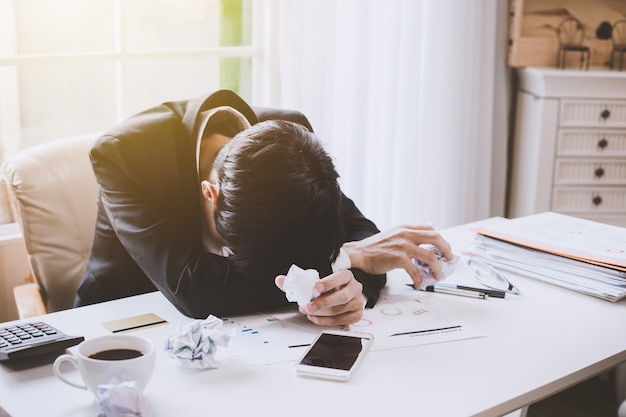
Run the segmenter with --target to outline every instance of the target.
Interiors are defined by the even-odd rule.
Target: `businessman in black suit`
[[[281,289],[284,269],[272,270],[257,262],[258,269],[252,270],[242,253],[253,253],[240,244],[241,252],[218,240],[226,231],[212,235],[206,203],[210,198],[210,169],[206,169],[234,135],[265,120],[288,120],[312,130],[308,120],[298,112],[250,107],[234,93],[224,90],[193,100],[164,103],[134,116],[109,131],[98,140],[91,152],[92,165],[100,186],[97,221],[92,251],[84,277],[79,287],[75,305],[83,305],[153,291],[158,289],[183,313],[191,317],[204,318],[210,314],[231,315],[276,308],[288,304]],[[449,246],[438,234],[428,228],[404,227],[381,234],[372,222],[366,219],[349,199],[339,191],[338,199],[343,257],[349,259],[350,270],[331,273],[330,265],[341,251],[336,246],[327,248],[328,260],[324,266],[313,261],[325,278],[317,284],[323,294],[311,302],[304,311],[312,322],[324,325],[345,324],[359,320],[364,299],[372,306],[385,282],[385,271],[402,266],[417,280],[409,258],[419,258],[432,265],[436,275],[439,269],[429,252],[420,248],[419,243],[434,243],[445,255],[450,253]],[[284,253],[265,254],[284,260]],[[264,224],[265,230],[272,230],[277,225]]]

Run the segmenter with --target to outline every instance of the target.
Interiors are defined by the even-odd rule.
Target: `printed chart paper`
[[[411,289],[401,293],[390,295],[384,292],[374,308],[365,310],[362,320],[350,326],[349,330],[374,334],[374,341],[370,350],[394,349],[436,343],[448,342],[486,336],[457,318],[449,318],[445,312],[435,306],[436,299],[421,299],[420,293]],[[225,328],[235,328],[235,335],[231,338],[228,348],[219,350],[218,356],[238,356],[250,363],[258,365],[297,360],[323,328],[310,322],[298,311],[291,310],[272,314],[259,314],[223,319]]]

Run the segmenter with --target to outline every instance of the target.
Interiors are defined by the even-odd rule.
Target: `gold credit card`
[[[144,314],[110,321],[102,323],[105,328],[114,333],[142,329],[148,327],[167,323],[167,321],[153,313]]]

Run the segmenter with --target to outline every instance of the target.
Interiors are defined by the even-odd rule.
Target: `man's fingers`
[[[404,262],[402,266],[400,267],[402,268],[408,273],[410,277],[413,282],[415,288],[418,289],[421,287],[422,279],[419,271],[415,264],[411,260],[407,260],[407,262]]]
[[[358,309],[362,309],[364,301],[360,289],[357,291],[350,291],[346,290],[334,291],[321,295],[310,302],[306,307],[306,311],[310,314],[330,316],[343,313],[348,310]],[[359,288],[363,288],[362,287],[359,282]]]
[[[321,279],[315,283],[315,289],[322,294],[339,288],[351,282],[354,278],[352,272],[348,270],[343,270],[332,274]]]
[[[275,279],[275,283],[277,287],[283,291],[284,291],[284,284],[286,277],[285,275],[278,275]]]
[[[316,289],[321,290],[321,295],[310,302],[306,307],[306,313],[309,320],[316,324],[321,325],[329,326],[351,324],[356,322],[362,318],[362,311],[364,303],[364,299],[362,293],[363,285],[355,279],[351,271],[341,271],[324,278],[316,284]]]
[[[313,300],[307,307],[307,311],[311,313],[332,307],[336,310],[341,308],[355,299],[363,299],[362,292],[363,287],[361,283],[355,279],[351,271],[340,271],[322,279],[315,284],[315,289],[319,291],[321,295]],[[335,311],[340,314],[343,311]]]

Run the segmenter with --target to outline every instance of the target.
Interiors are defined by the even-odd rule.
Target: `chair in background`
[[[0,179],[6,184],[13,213],[22,230],[34,282],[18,286],[14,290],[20,318],[71,308],[75,297],[77,287],[86,267],[92,244],[96,218],[96,200],[98,187],[89,161],[89,151],[99,134],[89,134],[56,140],[20,151],[8,159],[2,166]]]
[[[584,65],[586,70],[589,69],[591,53],[588,46],[583,45],[585,34],[585,27],[579,20],[573,17],[568,17],[560,23],[556,31],[558,41],[559,45],[557,53],[556,67],[563,69],[566,65],[568,52],[578,52],[580,55],[580,70]]]
[[[610,67],[612,70],[615,66],[615,59],[616,55],[619,55],[619,71],[622,71],[624,62],[624,55],[626,52],[626,19],[622,19],[614,23],[612,30],[612,48],[610,62]]]

